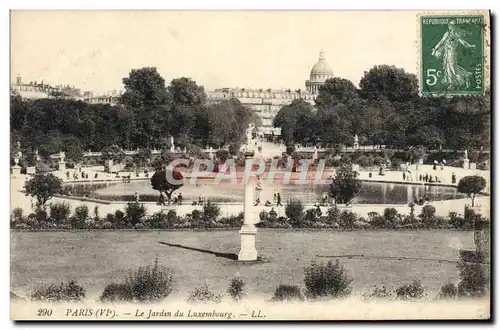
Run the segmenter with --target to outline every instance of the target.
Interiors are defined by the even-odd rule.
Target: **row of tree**
[[[99,151],[115,145],[125,149],[169,147],[169,136],[174,136],[176,146],[184,146],[193,144],[204,147],[205,145],[222,146],[228,143],[239,143],[243,140],[245,129],[250,122],[258,123],[256,116],[236,99],[232,99],[213,105],[207,103],[203,87],[188,78],[173,79],[168,87],[155,68],[145,68],[133,70],[123,80],[125,91],[121,96],[117,105],[103,104],[89,104],[79,101],[56,98],[32,100],[26,100],[17,95],[11,95],[11,138],[12,148],[19,140],[27,153],[38,148],[41,158],[62,150],[66,152],[68,160],[79,161],[83,150],[91,149]]]
[[[421,145],[431,149],[436,149],[440,147],[454,149],[472,149],[489,148],[490,144],[491,96],[488,90],[485,95],[469,96],[448,96],[420,97],[418,91],[418,81],[416,76],[394,66],[382,65],[373,68],[364,74],[358,88],[349,80],[340,78],[329,79],[320,89],[316,102],[316,109],[302,100],[297,100],[279,111],[274,121],[274,126],[282,128],[282,137],[288,143],[315,143],[319,141],[330,144],[342,144],[353,145],[354,135],[358,135],[360,144],[386,145],[400,148]]]

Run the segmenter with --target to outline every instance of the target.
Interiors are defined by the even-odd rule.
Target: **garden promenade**
[[[442,169],[438,166],[435,171],[431,165],[421,165],[416,168],[412,165],[411,176],[407,175],[403,181],[403,171],[386,171],[382,176],[375,172],[371,172],[360,170],[359,179],[369,182],[381,182],[396,184],[443,186],[456,186],[451,181],[452,172],[456,174],[456,183],[463,177],[469,175],[480,175],[486,179],[488,185],[484,192],[489,193],[490,171],[468,170],[460,168],[446,166]],[[66,180],[66,171],[55,171],[54,174],[59,177],[66,183],[77,183],[118,182],[122,181],[124,176],[130,175],[131,180],[149,180],[153,172],[148,173],[148,178],[141,172],[137,178],[135,173],[120,172],[119,178],[114,174],[106,173],[89,168],[84,168],[83,171],[88,174],[89,180],[73,180],[72,173],[77,170],[70,170],[70,180]],[[87,205],[91,211],[97,206],[101,215],[125,209],[126,202],[120,201],[106,201],[86,199],[79,197],[63,196],[52,198],[48,203],[67,202],[72,210],[81,205]],[[21,175],[16,178],[11,178],[11,208],[21,207],[26,215],[32,212],[32,198],[24,195],[22,191],[24,183],[27,179],[27,175]],[[410,214],[410,209],[407,204],[354,204],[350,206],[339,205],[341,210],[346,208],[359,215],[364,217],[371,212],[383,213],[385,208],[393,207],[401,214]],[[435,206],[437,215],[446,216],[450,211],[463,214],[465,206],[472,204],[469,198],[452,200],[432,201],[431,205]],[[160,206],[153,202],[144,202],[149,215],[161,211],[175,210],[181,216],[190,213],[195,209],[201,209],[201,206],[195,206],[188,202],[181,205]],[[216,203],[221,207],[222,216],[236,215],[243,210],[243,204],[238,202],[226,203]],[[478,196],[475,203],[478,209],[484,216],[489,218],[489,196]],[[439,183],[430,183],[418,181],[420,175],[428,174],[439,179]],[[272,207],[266,207],[262,203],[254,208],[257,217],[261,211],[270,211]],[[284,215],[285,207],[273,207],[279,216]],[[325,170],[322,176],[325,179],[334,174],[334,172]],[[416,205],[415,210],[416,215],[420,213],[422,206]],[[316,207],[313,203],[305,204],[306,209]],[[326,212],[329,207],[321,206],[322,212]],[[313,180],[314,174],[308,174],[308,179]],[[286,206],[286,195],[282,201]],[[98,178],[94,179],[95,173],[99,174]],[[189,180],[185,180],[185,184],[189,184]],[[293,174],[297,176],[298,172]]]

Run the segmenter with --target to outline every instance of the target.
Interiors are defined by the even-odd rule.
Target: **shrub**
[[[305,217],[304,212],[304,207],[301,201],[299,200],[293,199],[288,201],[285,207],[285,213],[292,227],[296,228],[300,228],[304,226],[304,221]]]
[[[340,298],[348,296],[351,292],[350,284],[352,283],[352,279],[348,277],[344,268],[340,263],[338,259],[336,262],[329,261],[326,265],[322,264],[316,264],[314,261],[310,266],[305,269],[305,274],[304,281],[306,288],[306,295],[310,298],[316,299],[321,297],[336,298]]]
[[[146,209],[144,205],[145,204],[141,204],[134,202],[128,202],[125,210],[126,218],[129,224],[133,226],[141,222],[141,221],[146,214]]]
[[[47,220],[47,214],[46,210],[39,208],[37,208],[35,212],[35,215],[36,219],[40,225],[46,222]]]
[[[50,205],[50,218],[57,224],[62,224],[66,222],[67,221],[70,214],[70,208],[69,204],[62,202],[64,203],[54,203]]]
[[[189,303],[214,303],[216,304],[221,302],[221,300],[222,296],[219,294],[213,293],[209,288],[207,284],[197,288],[193,291],[190,291],[188,295],[187,300]]]
[[[423,298],[424,290],[419,280],[414,280],[412,284],[411,284],[404,285],[396,289],[396,294],[398,299],[403,300],[415,300]]]
[[[134,299],[140,302],[157,302],[166,298],[171,292],[173,288],[172,277],[173,279],[173,272],[171,269],[164,266],[159,266],[157,258],[153,266],[140,267],[136,270],[130,273],[126,280],[126,284],[131,290],[133,298]]]
[[[114,215],[115,219],[115,222],[116,226],[121,227],[125,227],[126,225],[126,221],[125,214],[123,211],[119,210],[116,210]]]
[[[394,293],[389,290],[387,290],[385,286],[380,287],[374,286],[372,290],[369,292],[363,294],[363,299],[392,299],[394,298],[393,294]]]
[[[202,217],[204,228],[209,228],[214,226],[214,225],[221,213],[220,207],[219,207],[211,201],[207,201],[203,206]]]
[[[227,290],[228,294],[236,301],[240,301],[243,297],[245,295],[244,290],[245,285],[244,281],[240,278],[238,277],[234,277],[231,281],[231,282]]]
[[[353,229],[355,225],[355,220],[356,222],[357,218],[356,214],[350,211],[344,210],[340,215],[338,224],[341,228],[348,229]]]
[[[15,220],[21,220],[23,216],[23,209],[18,207],[16,208],[14,208],[12,212],[12,218]]]
[[[439,294],[439,298],[442,299],[453,299],[457,297],[458,290],[456,285],[452,283],[449,283],[442,286]]]
[[[297,301],[302,301],[305,299],[304,298],[299,287],[294,285],[279,285],[276,289],[274,293],[274,295],[271,300],[276,302]]]
[[[99,299],[102,302],[131,302],[133,299],[133,294],[131,288],[126,284],[118,284],[114,283],[106,286],[104,290]]]
[[[484,258],[478,254],[474,254],[475,260],[467,260],[467,254],[461,253],[457,266],[459,273],[460,281],[458,285],[458,296],[462,298],[476,298],[485,296],[489,280],[488,277],[488,268],[486,264],[484,264]]]
[[[82,301],[85,297],[86,293],[84,288],[79,285],[74,281],[71,281],[67,284],[62,283],[59,285],[55,285],[53,284],[46,288],[41,288],[34,291],[31,295],[31,299],[35,301],[41,301],[53,303],[56,302],[78,302]]]
[[[88,216],[89,212],[88,208],[86,205],[82,205],[75,208],[75,210],[74,215],[70,218],[71,226],[74,229],[84,229],[86,226],[86,221],[88,220]]]
[[[159,229],[172,228],[169,224],[167,220],[168,220],[168,216],[164,213],[160,211],[160,212],[155,213],[148,219],[149,227],[149,228],[154,229]]]
[[[386,208],[385,207],[383,216],[385,221],[385,226],[390,228],[394,228],[396,227],[398,211],[394,208]]]
[[[339,222],[340,212],[340,211],[336,204],[334,206],[329,208],[327,212],[327,216],[326,219],[328,224],[331,225]]]
[[[449,217],[449,223],[453,228],[460,229],[472,229],[474,224],[474,210],[470,209],[466,209],[465,212],[465,216],[463,217],[459,216],[456,212],[449,212],[448,219]]]
[[[436,220],[435,216],[436,210],[434,206],[430,205],[425,205],[422,209],[421,214],[419,215],[422,220],[422,221],[426,227],[436,227]]]
[[[244,215],[243,212],[240,212],[237,216],[233,215],[226,217],[221,218],[219,221],[219,223],[220,223],[226,227],[231,228],[238,228],[242,226],[243,222]]]

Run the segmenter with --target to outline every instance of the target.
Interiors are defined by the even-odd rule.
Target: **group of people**
[[[89,176],[87,172],[81,171],[81,167],[79,170],[80,171],[81,179],[85,179],[88,180],[89,178]],[[77,180],[79,179],[79,175],[77,171],[73,172],[73,180]],[[66,179],[69,180],[70,180],[70,171],[66,171]],[[94,178],[95,179],[99,178],[98,177],[98,173],[95,173]]]
[[[149,177],[149,172],[146,170],[148,169],[144,169],[143,174],[144,172],[144,175],[146,178]],[[141,176],[140,175],[138,170],[137,169],[135,173],[136,177],[137,177]],[[130,175],[129,176],[130,178]]]
[[[174,192],[171,196],[170,198],[166,198],[166,195],[163,193],[160,194],[159,202],[158,204],[163,206],[166,205],[172,205],[170,204],[177,205],[182,205],[183,197],[181,192],[178,193]]]
[[[425,175],[421,174],[419,176],[419,181],[422,181],[432,183],[441,183],[441,180],[437,177],[439,176],[433,176],[426,173]]]
[[[277,206],[283,206],[282,201],[281,194],[275,190],[274,189],[273,198],[273,202],[270,202],[268,199],[265,204],[266,207],[270,207],[274,205],[274,204]],[[260,197],[258,197],[253,205],[256,206],[259,204],[260,204]]]

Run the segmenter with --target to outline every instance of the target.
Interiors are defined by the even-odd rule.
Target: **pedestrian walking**
[[[281,203],[281,197],[280,193],[277,193],[277,202],[276,206],[283,206]]]

